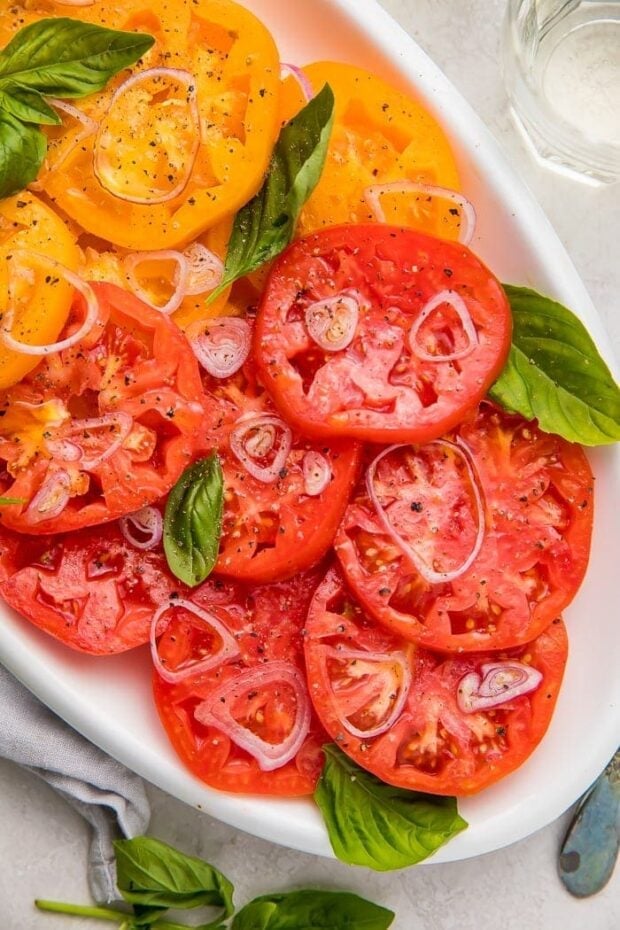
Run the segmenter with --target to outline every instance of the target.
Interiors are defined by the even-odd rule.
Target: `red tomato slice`
[[[156,673],[154,677],[154,696],[159,715],[175,750],[190,770],[212,787],[231,792],[300,797],[312,793],[322,767],[323,731],[313,715],[296,755],[279,768],[262,769],[255,756],[235,742],[261,744],[266,756],[294,735],[305,708],[310,709],[303,668],[302,627],[318,575],[306,574],[287,582],[252,588],[210,580],[190,595],[192,602],[216,618],[212,625],[181,607],[169,609],[162,618],[165,629],[157,644],[161,663],[170,671],[186,668],[220,651],[225,657],[209,670],[199,671],[180,681],[170,683]],[[230,641],[239,649],[231,655]]]
[[[0,494],[22,499],[24,504],[4,507],[0,516],[5,527],[33,534],[67,531],[99,523],[135,511],[161,497],[172,487],[197,450],[204,416],[204,399],[197,362],[185,337],[172,321],[114,285],[94,284],[100,308],[100,321],[90,333],[74,347],[46,357],[20,384],[0,394],[0,461],[6,465],[0,481]],[[71,319],[64,335],[76,330],[79,324]]]
[[[309,611],[304,642],[309,688],[322,724],[344,752],[383,781],[402,788],[444,795],[467,795],[480,791],[519,767],[542,739],[549,725],[565,667],[568,647],[565,626],[558,618],[531,644],[500,653],[474,653],[447,657],[417,647],[376,626],[351,599],[338,570],[331,569],[316,593]],[[466,711],[461,709],[470,675],[479,683],[479,691],[497,670],[504,676],[499,702],[493,707],[476,706]],[[539,680],[534,690],[519,694],[515,686],[510,697],[505,683],[511,674]]]
[[[438,437],[457,424],[467,410],[477,404],[500,372],[510,347],[511,315],[504,292],[492,273],[464,246],[426,236],[413,230],[377,225],[332,227],[294,243],[275,263],[264,292],[255,333],[255,353],[262,381],[287,420],[309,436],[350,436],[374,442],[412,441],[423,442]]]
[[[159,605],[184,587],[169,572],[161,547],[151,551],[140,551],[125,542],[117,522],[64,535],[48,536],[27,536],[0,529],[0,596],[13,608],[35,625],[73,649],[92,654],[104,655],[122,652],[148,642],[152,615]]]
[[[370,499],[366,483],[349,507],[334,544],[350,588],[374,617],[406,639],[443,652],[509,648],[533,640],[570,603],[581,583],[588,563],[593,517],[593,476],[582,448],[553,435],[545,434],[534,425],[485,403],[464,420],[452,435],[422,447],[398,446],[386,452],[378,463],[371,483],[382,515]],[[479,494],[482,506],[482,532],[478,538],[481,516],[475,499]],[[462,575],[458,571],[471,562]]]
[[[265,391],[256,383],[251,360],[238,375],[220,380],[205,375],[203,383],[210,401],[208,440],[218,451],[224,474],[225,500],[220,551],[216,571],[225,576],[261,583],[285,579],[318,563],[332,543],[359,471],[360,449],[356,442],[313,443],[293,432],[279,416]],[[264,476],[264,481],[250,474],[246,466]]]

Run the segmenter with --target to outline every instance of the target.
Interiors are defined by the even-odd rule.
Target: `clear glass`
[[[509,0],[504,24],[503,43],[504,78],[512,109],[518,125],[540,159],[555,169],[593,183],[612,183],[620,179],[620,0]]]

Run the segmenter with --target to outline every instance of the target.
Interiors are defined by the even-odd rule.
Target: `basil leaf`
[[[124,900],[133,905],[136,912],[134,919],[135,924],[149,923],[157,918],[159,909],[175,908],[182,909],[191,909],[203,906],[223,907],[224,913],[210,923],[202,925],[202,930],[216,926],[233,913],[233,885],[225,876],[207,862],[185,854],[152,837],[141,836],[134,839],[114,841],[118,887]]]
[[[528,288],[504,285],[513,312],[513,342],[506,367],[489,392],[492,399],[509,411],[516,412],[529,419],[537,419],[541,429],[585,445],[607,444],[620,440],[620,390],[583,324],[572,312],[560,304]]]
[[[265,895],[254,900],[239,911],[233,919],[231,930],[388,930],[394,919],[394,913],[351,893],[314,890],[301,890],[288,893]]]
[[[34,127],[25,125],[10,113],[0,110],[0,198],[7,197],[21,190],[36,178],[45,157],[47,142],[45,135]]]
[[[75,19],[56,17],[35,22],[21,29],[0,53],[0,89],[16,84],[47,96],[77,98],[86,96],[104,88],[109,80],[119,72],[133,64],[153,46],[155,40],[152,36],[131,32],[120,32]]]
[[[467,827],[467,823],[459,816],[455,798],[437,796],[404,790],[387,785],[355,764],[333,743],[323,747],[326,759],[325,766],[314,795],[325,821],[332,846],[337,857],[348,864],[360,865],[383,871],[402,868],[422,861],[450,839]]]
[[[328,84],[288,123],[283,127],[275,146],[269,171],[261,189],[236,215],[226,257],[223,279],[219,286],[209,297],[207,303],[213,300],[229,285],[237,279],[252,272],[279,254],[292,240],[299,213],[319,180],[325,160],[333,119],[334,95]]]
[[[163,538],[164,550],[169,567],[176,577],[189,586],[198,585],[212,572],[218,556],[223,506],[223,479],[219,457],[215,453],[186,469],[170,493],[165,509]]]
[[[8,85],[0,91],[0,109],[6,111],[25,123],[53,125],[59,125],[62,121],[56,112],[38,92],[15,85]]]

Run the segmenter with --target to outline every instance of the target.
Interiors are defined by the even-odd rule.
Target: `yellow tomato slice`
[[[38,254],[57,261],[73,272],[78,268],[79,252],[73,236],[59,217],[32,193],[23,193],[0,201],[0,313],[5,317],[9,311],[13,319],[11,333],[16,340],[33,345],[43,345],[55,342],[68,317],[73,295],[72,285],[49,274],[49,265],[44,262],[26,265],[21,258],[8,259],[13,251],[22,250]],[[6,347],[0,338],[0,390],[16,383],[40,361],[39,357],[21,354]]]
[[[443,238],[458,239],[461,213],[450,199],[398,188],[397,182],[415,182],[455,190],[459,187],[458,171],[449,142],[441,127],[419,100],[401,93],[376,76],[352,65],[332,62],[318,62],[303,68],[316,92],[329,82],[335,96],[334,126],[322,177],[301,214],[297,234],[304,235],[326,226],[344,223],[364,223],[378,219],[365,195],[368,188],[394,183],[394,190],[381,196],[380,204],[387,223],[412,227]],[[282,98],[291,108],[284,115],[289,119],[299,108],[299,95],[295,79],[289,76],[285,83],[288,87]]]
[[[63,127],[48,130],[53,145],[39,183],[60,208],[88,232],[130,250],[175,248],[187,244],[234,212],[256,192],[262,181],[279,128],[279,56],[269,30],[250,12],[230,0],[128,0],[124,2],[99,2],[87,7],[73,7],[33,0],[27,20],[51,14],[75,17],[118,29],[144,31],[154,35],[157,42],[132,73],[162,67],[186,71],[194,78],[197,112],[190,114],[183,88],[170,86],[162,96],[147,80],[144,87],[119,94],[112,103],[115,92],[128,77],[128,71],[114,80],[104,92],[74,103],[97,126],[99,130],[84,137],[84,125],[63,113]],[[124,192],[135,200],[172,192],[183,179],[188,182],[171,200],[156,203],[130,202],[117,194]],[[96,176],[94,146],[102,147],[106,167]],[[15,16],[0,21],[0,35],[18,27]],[[116,147],[108,143],[115,137],[121,141]],[[174,166],[168,173],[162,170],[169,162]]]

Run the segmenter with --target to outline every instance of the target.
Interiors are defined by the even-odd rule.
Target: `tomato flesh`
[[[474,548],[479,521],[469,479],[459,463],[459,448],[469,449],[483,506],[484,536],[479,553],[466,571],[449,581],[426,579],[381,521],[364,485],[353,499],[338,532],[335,548],[350,587],[369,612],[379,621],[407,639],[430,648],[454,652],[510,648],[533,640],[570,602],[580,586],[588,563],[593,517],[593,476],[582,448],[541,431],[533,424],[485,403],[463,421],[446,445],[441,443],[395,448],[378,465],[373,486],[392,530],[429,566],[440,572],[458,571]]]
[[[317,719],[313,716],[308,734],[294,759],[273,771],[263,771],[255,757],[239,746],[219,728],[199,722],[201,704],[223,686],[232,685],[250,670],[268,670],[271,663],[287,662],[303,671],[302,629],[310,599],[319,577],[313,572],[286,582],[247,589],[235,583],[210,580],[191,594],[191,600],[214,615],[234,637],[239,649],[239,655],[208,670],[171,684],[154,674],[154,698],[160,717],[174,748],[188,768],[211,787],[226,791],[281,796],[300,796],[312,794],[323,764],[321,748],[326,738]],[[299,710],[288,688],[274,685],[255,689],[244,695],[241,705],[231,708],[238,726],[252,731],[267,742],[278,744],[292,728],[295,715]],[[216,649],[217,636],[204,632],[204,624],[199,629],[190,613],[178,608],[163,617],[168,623],[158,645],[159,654],[166,667],[173,670],[188,664]]]
[[[126,651],[148,641],[152,615],[159,605],[183,587],[169,572],[161,547],[152,551],[138,551],[124,539],[116,521],[102,526],[88,528],[66,535],[27,536],[0,529],[0,593],[5,602],[33,624],[75,650],[96,655],[107,655]]]
[[[499,282],[466,247],[430,237],[412,230],[380,225],[340,226],[298,240],[276,261],[264,290],[255,333],[255,353],[260,377],[286,419],[308,436],[348,436],[375,442],[411,441],[424,442],[437,437],[458,423],[468,409],[480,401],[503,367],[510,346],[511,318],[507,300]],[[323,348],[311,336],[305,319],[309,306],[345,294],[356,295],[360,313],[351,342],[338,352]],[[449,301],[462,301],[475,332],[470,335]],[[422,317],[429,302],[442,294],[452,295]]]
[[[257,382],[250,362],[236,376],[220,380],[204,375],[203,382],[208,400],[207,443],[216,448],[223,468],[225,497],[220,553],[216,569],[222,575],[258,583],[283,580],[309,568],[320,560],[332,543],[358,474],[361,448],[355,443],[339,441],[314,443],[293,432],[290,452],[275,479],[266,483],[253,476],[231,450],[231,434],[238,424],[251,417],[278,416],[270,398]],[[319,454],[329,470],[330,477],[326,487],[319,493],[309,493],[304,480],[304,461],[309,452]],[[275,447],[281,440],[286,424],[280,421],[283,429],[277,428]],[[267,465],[270,459],[259,460]]]
[[[0,394],[0,458],[6,466],[0,481],[0,493],[24,502],[2,508],[2,525],[21,532],[44,534],[71,530],[104,522],[140,509],[168,492],[199,447],[204,416],[204,399],[197,362],[185,337],[172,321],[114,285],[94,284],[100,308],[100,322],[77,345],[46,357],[19,385]],[[54,514],[53,502],[37,505],[32,503],[46,481],[54,481],[60,471],[69,486],[70,498],[62,511]],[[119,447],[106,457],[106,449],[117,441],[119,434],[113,418],[120,416],[131,428]],[[70,320],[65,335],[76,330],[79,324]],[[89,424],[76,433],[76,422]],[[81,461],[96,463],[80,468]]]
[[[352,601],[338,570],[331,569],[318,589],[309,610],[304,645],[310,693],[323,726],[346,754],[386,783],[407,789],[443,795],[469,795],[482,790],[520,766],[535,748],[548,728],[564,671],[568,648],[565,626],[557,619],[532,643],[496,654],[486,652],[447,657],[415,646],[376,625],[359,606]],[[457,697],[460,684],[469,673],[478,672],[488,661],[519,662],[543,674],[537,689],[499,704],[496,708],[466,713],[459,706]],[[390,712],[384,697],[389,693],[393,704],[398,701],[403,679],[398,670],[405,659],[409,665],[411,683],[402,709],[389,729],[377,735],[363,735]],[[360,698],[359,686],[353,691],[360,661],[345,658],[352,652],[366,657],[363,666],[367,693]],[[386,687],[386,676],[391,676],[392,690]],[[357,707],[357,716],[350,715],[351,706]],[[394,658],[390,671],[389,656]]]

